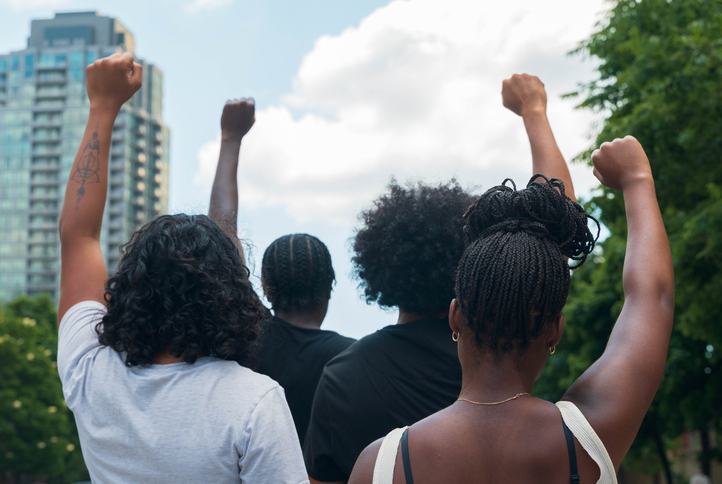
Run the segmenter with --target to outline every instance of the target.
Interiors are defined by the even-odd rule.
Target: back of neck
[[[437,313],[419,313],[409,312],[399,308],[399,312],[398,317],[397,324],[401,324],[408,323],[416,321],[423,320],[444,319],[448,317],[448,312],[445,311]]]
[[[301,311],[274,309],[275,316],[295,326],[308,329],[320,329],[321,326],[326,314],[326,310],[320,311],[318,307],[313,309]]]

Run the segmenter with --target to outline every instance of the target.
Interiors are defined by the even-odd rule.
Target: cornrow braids
[[[513,348],[524,350],[541,334],[547,324],[559,317],[568,295],[571,269],[581,266],[592,251],[599,236],[600,224],[578,204],[566,197],[563,181],[538,174],[531,178],[525,189],[517,190],[513,181],[508,179],[484,193],[464,214],[464,234],[467,247],[458,266],[455,288],[457,302],[470,327],[474,330],[477,346],[486,347],[495,352],[504,353]],[[597,224],[597,232],[594,236],[588,226],[589,219]],[[569,265],[565,257],[575,262],[574,266]]]
[[[330,254],[326,245],[317,238],[307,234],[289,234],[276,239],[265,251],[262,262],[262,284],[266,297],[274,309],[291,310],[307,309],[316,307],[328,300],[335,277]]]

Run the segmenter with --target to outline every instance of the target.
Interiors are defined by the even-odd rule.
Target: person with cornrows
[[[433,186],[420,184],[404,187],[392,182],[388,192],[375,201],[373,206],[362,214],[362,224],[355,236],[353,262],[368,302],[377,302],[381,307],[398,309],[398,322],[361,339],[327,364],[317,389],[303,451],[310,482],[347,483],[357,459],[365,447],[395,428],[410,425],[451,405],[462,390],[462,368],[459,363],[456,342],[449,337],[449,306],[454,296],[454,282],[456,269],[464,251],[463,215],[476,198],[453,182]],[[532,172],[562,179],[569,195],[573,197],[571,177],[564,159],[556,143],[546,113],[547,101],[544,84],[536,77],[522,73],[502,82],[502,101],[504,106],[522,118],[528,135],[532,153]],[[447,482],[444,478],[433,482]]]
[[[524,483],[616,483],[616,472],[635,437],[663,376],[674,311],[674,281],[670,248],[656,198],[650,165],[643,148],[632,136],[606,143],[593,153],[594,175],[607,187],[622,191],[629,228],[623,276],[625,301],[604,353],[570,388],[556,405],[531,396],[534,384],[562,338],[564,323],[562,312],[569,290],[571,268],[581,266],[594,247],[597,236],[587,226],[592,217],[566,195],[564,182],[535,175],[521,191],[507,181],[483,194],[464,214],[466,249],[457,270],[454,299],[449,309],[449,325],[457,342],[464,380],[457,400],[449,407],[409,427],[396,429],[366,448],[357,461],[349,483],[358,484],[492,483],[512,480]]]
[[[284,391],[294,422],[300,445],[303,443],[308,425],[314,393],[325,364],[352,344],[356,340],[320,328],[327,312],[335,275],[329,250],[321,240],[309,234],[289,234],[276,239],[265,251],[262,262],[262,288],[273,310],[273,317],[262,322],[262,332],[256,345],[257,372],[268,376],[280,384]],[[238,201],[237,170],[241,140],[255,123],[255,105],[252,98],[228,101],[224,107],[221,119],[222,136],[221,153],[212,192],[210,216],[236,241]]]
[[[304,440],[310,417],[314,394],[325,365],[334,357],[350,346],[356,340],[320,328],[326,315],[332,287],[335,277],[330,254],[325,244],[315,237],[307,234],[290,234],[276,239],[265,251],[262,264],[262,283],[264,292],[271,305],[274,314],[272,318],[264,322],[264,330],[260,339],[258,354],[259,364],[257,371],[274,379],[284,388],[287,400],[292,413],[301,446]]]

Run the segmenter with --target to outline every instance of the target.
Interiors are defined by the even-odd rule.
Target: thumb
[[[603,179],[602,175],[599,172],[595,166],[593,169],[593,174],[600,182],[601,183],[606,186]]]

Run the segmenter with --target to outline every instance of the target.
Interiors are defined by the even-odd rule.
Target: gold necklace
[[[510,401],[515,400],[525,395],[532,396],[528,393],[517,393],[516,395],[501,401],[488,403],[482,402],[478,402],[462,398],[458,398],[455,403],[461,401],[471,403],[477,405],[497,405],[505,403]]]

